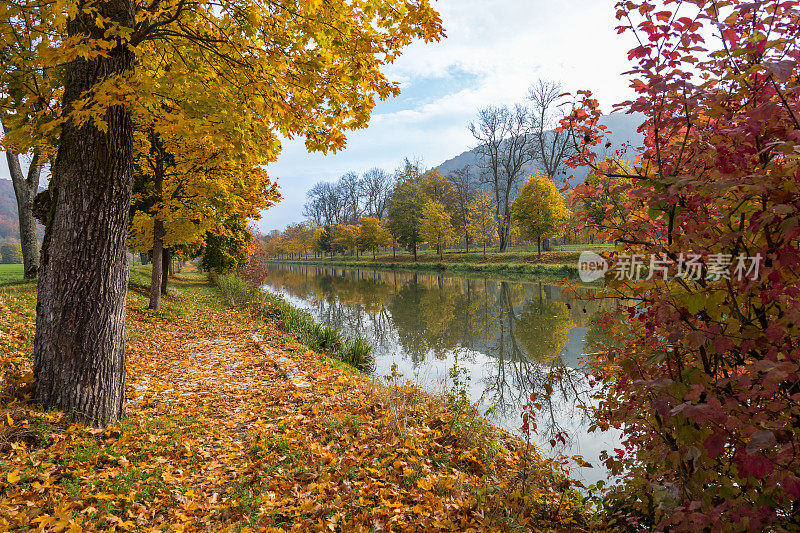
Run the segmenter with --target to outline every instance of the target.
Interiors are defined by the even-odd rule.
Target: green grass
[[[23,274],[24,272],[22,264],[0,264],[0,285],[6,284],[24,282]]]
[[[212,272],[209,276],[210,281],[219,288],[224,297],[234,306],[250,306],[267,317],[281,322],[285,331],[293,335],[303,344],[315,352],[323,353],[334,359],[341,361],[363,372],[370,372],[374,366],[373,347],[366,339],[358,335],[351,339],[344,338],[339,331],[329,326],[317,323],[309,313],[293,306],[278,296],[263,292],[257,287],[232,274],[218,275]]]
[[[469,253],[460,249],[446,250],[443,259],[433,250],[419,250],[416,262],[410,252],[398,250],[396,254],[389,252],[381,252],[373,261],[371,253],[366,253],[358,257],[351,255],[336,255],[329,257],[280,258],[273,261],[283,263],[316,264],[349,267],[360,267],[367,266],[416,270],[446,270],[456,272],[471,272],[528,277],[557,279],[578,277],[577,263],[581,251],[588,250],[600,251],[612,249],[612,245],[562,245],[540,255],[535,250],[525,247],[518,247],[501,253],[495,249],[488,250],[485,258],[482,250],[471,249]]]

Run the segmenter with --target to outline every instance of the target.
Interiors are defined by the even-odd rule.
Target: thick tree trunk
[[[132,122],[130,114],[123,105],[108,108],[103,118],[108,126],[101,131],[92,122],[79,127],[69,120],[63,124],[50,189],[50,210],[47,220],[38,288],[37,318],[34,345],[35,397],[43,406],[68,412],[74,420],[102,428],[124,417],[126,359],[125,354],[125,305],[128,277],[126,246],[129,210],[132,190]],[[114,74],[127,74],[134,67],[134,53],[126,46],[116,46],[106,56],[88,61],[79,58],[66,66],[63,108],[68,111],[74,102],[101,81]],[[134,25],[134,7],[131,0],[110,0],[93,5],[98,13],[80,13],[68,25],[68,35],[88,33],[94,38],[102,38],[105,30],[96,28],[94,22],[98,15],[127,28]]]
[[[40,266],[39,249],[36,233],[36,220],[33,213],[33,201],[38,191],[41,169],[38,152],[34,152],[32,160],[26,177],[23,175],[19,160],[19,154],[6,150],[6,156],[10,174],[16,197],[19,227],[20,242],[22,251],[24,268],[24,278],[29,279],[36,278]]]
[[[541,236],[537,237],[537,243],[538,259],[541,259]]]
[[[162,271],[160,291],[162,295],[167,293],[168,281],[170,273],[171,257],[171,253],[169,248],[164,248],[162,252]]]

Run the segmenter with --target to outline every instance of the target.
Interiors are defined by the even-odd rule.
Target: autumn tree
[[[624,186],[627,220],[597,228],[605,238],[617,242],[618,256],[609,258],[611,273],[606,279],[608,295],[620,299],[620,313],[603,316],[601,326],[621,344],[604,347],[592,366],[599,383],[594,427],[621,429],[621,444],[604,459],[618,482],[606,499],[614,519],[633,528],[667,531],[788,531],[797,529],[800,494],[800,383],[800,345],[798,339],[800,227],[797,222],[800,139],[800,14],[798,1],[724,2],[702,0],[692,3],[627,1],[616,4],[620,32],[635,33],[637,45],[631,51],[634,98],[620,107],[644,115],[645,147],[630,171],[600,170]],[[599,103],[584,90],[566,124],[580,152],[573,163],[597,165],[595,148],[605,145],[609,135],[599,125]],[[638,254],[648,265],[640,276],[625,262]]]
[[[413,253],[414,261],[417,261],[417,248],[421,239],[419,233],[419,223],[422,213],[421,200],[424,196],[421,181],[421,176],[418,166],[413,164],[406,160],[403,170],[399,171],[388,212],[388,228],[395,240]]]
[[[50,71],[41,68],[36,56],[46,32],[51,25],[56,14],[42,10],[35,12],[26,12],[23,17],[15,17],[15,24],[3,25],[0,35],[0,57],[4,61],[0,74],[0,119],[3,136],[2,140],[17,205],[19,236],[23,257],[25,279],[37,278],[40,262],[40,256],[37,238],[36,215],[33,203],[38,192],[42,168],[51,162],[54,155],[57,135],[54,129],[39,131],[38,126],[46,121],[52,121],[61,111],[59,105],[64,87],[49,83]],[[20,157],[29,156],[27,169],[23,170]],[[35,101],[29,98],[30,91],[35,94]]]
[[[569,216],[563,197],[559,192],[552,180],[537,173],[526,180],[519,194],[512,203],[511,209],[513,218],[524,238],[535,240],[537,244],[538,255],[541,259],[541,243],[543,238],[555,237],[560,234],[560,226],[568,220]]]
[[[218,273],[225,273],[238,266],[246,264],[249,259],[252,249],[253,235],[245,220],[233,218],[223,221],[222,225],[224,229],[216,234],[210,234],[206,236],[200,264],[201,268],[207,271],[214,271]]]
[[[384,229],[377,218],[372,216],[362,218],[359,228],[359,234],[358,238],[359,244],[362,250],[367,250],[371,249],[373,253],[373,260],[375,260],[375,253],[377,248],[385,245],[388,239]]]
[[[470,241],[469,224],[469,208],[477,193],[477,184],[469,165],[463,167],[452,171],[448,175],[448,179],[452,184],[455,195],[454,210],[454,228],[463,234],[465,243],[466,251],[469,252]]]
[[[577,186],[575,197],[581,209],[590,222],[592,227],[605,233],[627,222],[629,217],[633,212],[642,210],[641,202],[634,208],[628,193],[631,186],[630,179],[621,177],[632,174],[633,169],[625,160],[610,158],[598,162],[596,166],[588,171],[585,181]]]
[[[333,230],[332,247],[335,251],[344,252],[348,250],[351,250],[357,253],[358,247],[359,229],[357,225],[339,224]]]
[[[14,243],[5,243],[0,248],[0,263],[5,264],[19,264],[23,262],[23,256],[20,244]]]
[[[7,5],[0,15],[0,35],[6,43],[30,13],[39,21],[27,29],[41,36],[34,54],[10,51],[2,58],[8,69],[21,65],[54,74],[43,80],[50,86],[64,84],[63,113],[55,119],[36,122],[37,134],[44,135],[58,128],[59,143],[49,188],[50,206],[42,255],[34,349],[37,400],[46,406],[72,412],[76,420],[103,427],[124,415],[126,249],[133,156],[133,107],[153,102],[164,88],[148,77],[142,52],[150,42],[157,51],[178,48],[194,52],[185,56],[197,72],[213,71],[226,74],[239,90],[244,105],[232,116],[220,117],[220,124],[235,123],[253,133],[251,146],[259,146],[266,162],[274,159],[279,148],[278,134],[305,136],[309,150],[335,150],[344,146],[344,131],[365,126],[377,95],[383,98],[399,92],[380,70],[414,39],[435,40],[442,33],[438,16],[427,1],[382,0],[368,5],[303,3],[261,4],[243,0],[225,4],[176,2],[145,7],[130,0],[110,0],[92,5],[65,0],[45,5],[29,0]],[[23,115],[42,103],[36,89],[27,89],[16,100]],[[203,132],[223,140],[224,130]],[[199,95],[213,95],[216,87],[207,87]]]
[[[486,248],[487,244],[492,242],[496,231],[497,221],[496,223],[494,201],[492,195],[484,190],[476,194],[475,198],[470,204],[468,214],[468,232],[475,241],[483,244],[483,257],[486,258]]]
[[[446,211],[442,204],[429,199],[423,207],[419,223],[419,231],[421,239],[436,247],[441,260],[443,259],[444,247],[453,240],[454,234],[454,230],[451,221],[451,217]]]
[[[23,274],[25,279],[32,279],[37,277],[39,266],[39,249],[36,228],[36,219],[34,214],[33,203],[35,197],[38,192],[42,163],[39,150],[34,150],[26,172],[23,172],[20,162],[20,154],[15,152],[8,146],[5,151],[10,175],[16,197],[19,233],[24,269]]]

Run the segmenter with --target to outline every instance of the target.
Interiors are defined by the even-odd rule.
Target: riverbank
[[[485,259],[482,252],[449,251],[442,259],[432,250],[420,251],[416,262],[409,252],[383,253],[373,258],[368,252],[358,257],[352,256],[314,257],[275,259],[268,262],[358,268],[377,268],[434,271],[450,271],[456,273],[474,273],[504,275],[519,277],[532,277],[540,279],[575,279],[579,278],[578,267],[578,258],[583,249],[598,251],[608,250],[609,246],[587,246],[580,249],[558,250],[542,252],[541,259],[536,252],[518,251],[500,253],[494,252],[487,253]]]
[[[580,530],[587,525],[581,499],[555,463],[542,458],[517,440],[483,422],[466,404],[428,395],[396,380],[381,384],[346,365],[303,347],[279,320],[244,306],[233,307],[200,273],[188,271],[174,279],[161,311],[147,311],[147,268],[132,268],[126,328],[128,337],[127,419],[103,432],[70,425],[60,413],[39,410],[30,403],[30,355],[34,329],[35,285],[29,284],[0,289],[0,371],[3,377],[0,417],[0,530],[104,530],[325,531]],[[275,368],[275,360],[288,361],[309,386],[297,386]],[[263,338],[264,352],[252,339]]]

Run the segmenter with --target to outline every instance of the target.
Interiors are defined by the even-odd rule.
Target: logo
[[[578,268],[579,274],[581,281],[588,283],[603,278],[609,267],[606,259],[594,252],[588,251],[584,251],[579,255]]]

